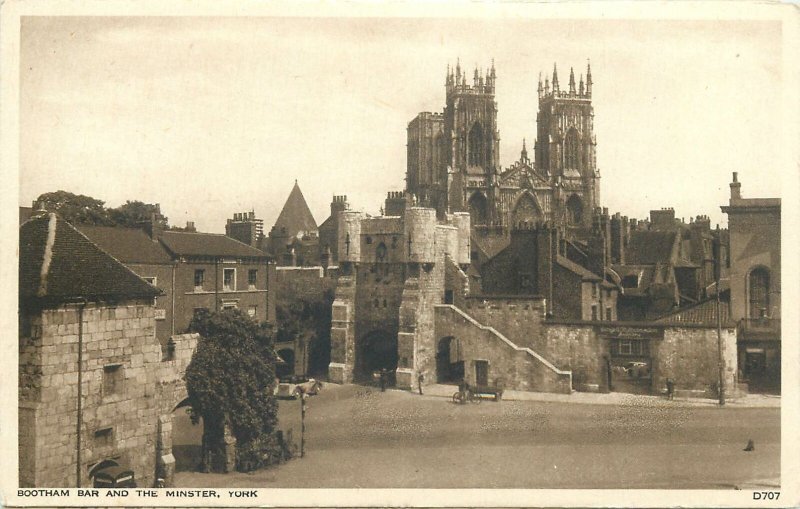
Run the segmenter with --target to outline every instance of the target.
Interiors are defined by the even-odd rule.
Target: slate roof
[[[144,230],[136,228],[76,225],[78,229],[92,241],[114,257],[124,263],[153,264],[168,264],[172,263],[172,258],[160,243],[152,240]]]
[[[686,308],[674,311],[655,320],[660,323],[682,323],[704,325],[717,325],[717,310],[716,299],[711,298],[705,300]],[[731,326],[730,319],[729,306],[728,302],[721,302],[719,306],[722,326]]]
[[[672,231],[637,231],[632,232],[625,254],[626,260],[626,264],[635,265],[654,264],[658,263],[669,264],[672,260],[676,236],[676,232]]]
[[[576,274],[581,276],[583,280],[588,280],[601,281],[602,278],[585,268],[572,261],[565,257],[558,255],[557,258],[557,263],[561,266],[571,271]]]
[[[33,207],[27,207],[19,206],[19,224],[21,225],[32,217],[33,213]]]
[[[202,233],[171,231],[163,231],[159,237],[161,242],[168,251],[177,256],[238,257],[269,257],[264,252],[225,235],[221,234]]]
[[[20,226],[19,271],[19,296],[26,298],[34,297],[59,301],[84,297],[145,298],[160,295],[160,291],[146,282],[91,241],[71,225],[53,213],[35,217]]]
[[[287,234],[291,237],[295,237],[301,232],[317,232],[318,228],[314,219],[296,180],[294,186],[287,199],[273,227],[279,230],[285,229]]]

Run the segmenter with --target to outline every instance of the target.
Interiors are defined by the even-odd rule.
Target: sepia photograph
[[[796,270],[796,238],[780,236],[797,207],[797,117],[786,93],[796,78],[796,52],[780,7],[770,17],[546,15],[535,5],[442,5],[373,6],[363,9],[254,13],[37,13],[19,15],[15,53],[18,139],[12,141],[17,172],[8,215],[8,288],[16,288],[18,348],[8,348],[7,369],[16,375],[17,416],[2,423],[17,430],[6,448],[18,459],[12,491],[18,504],[143,504],[264,504],[272,489],[295,489],[294,505],[331,505],[302,498],[306,489],[445,489],[470,505],[471,490],[638,490],[747,492],[740,504],[793,505],[781,492],[796,484],[783,465],[796,433],[782,426],[782,399],[796,399],[797,344],[782,349],[781,251],[789,242],[788,270]],[[789,273],[786,299],[796,299],[797,273]],[[796,327],[796,300],[786,300],[787,320]]]

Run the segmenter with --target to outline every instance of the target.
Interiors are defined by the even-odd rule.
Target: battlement
[[[576,88],[574,69],[570,67],[570,75],[568,87],[567,91],[561,91],[558,78],[557,65],[554,64],[553,72],[551,81],[546,77],[543,83],[540,72],[538,87],[538,95],[540,102],[556,99],[563,99],[590,100],[592,92],[592,83],[591,67],[587,62],[586,82],[584,82],[583,74],[581,74],[578,86]]]
[[[517,232],[531,231],[550,230],[556,228],[555,223],[551,221],[521,221],[521,222],[514,224],[511,229],[512,233]]]
[[[493,59],[491,66],[485,70],[475,67],[473,75],[472,85],[467,84],[466,72],[462,72],[459,60],[453,72],[448,64],[446,78],[446,90],[447,96],[454,94],[488,94],[493,95],[495,90],[496,74]]]

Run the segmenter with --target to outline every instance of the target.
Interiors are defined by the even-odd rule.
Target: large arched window
[[[573,127],[567,133],[565,143],[565,168],[570,169],[579,169],[579,143],[577,130]]]
[[[483,130],[480,123],[476,122],[471,129],[469,135],[468,164],[472,166],[479,166],[483,164],[484,160],[484,137]]]
[[[513,214],[512,225],[515,227],[519,227],[520,223],[533,223],[542,217],[541,211],[533,198],[530,194],[525,193],[518,201],[514,209]]]
[[[583,206],[579,196],[573,195],[567,200],[566,207],[566,218],[569,226],[577,226],[581,225],[583,218]]]
[[[469,199],[469,209],[471,216],[471,220],[474,224],[479,225],[486,224],[488,217],[488,205],[487,200],[481,193],[477,192]]]
[[[769,311],[769,273],[767,269],[763,267],[758,267],[750,272],[748,279],[748,300],[749,318],[754,319],[768,317]]]

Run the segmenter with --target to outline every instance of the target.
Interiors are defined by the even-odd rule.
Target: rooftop
[[[19,296],[56,300],[70,300],[78,298],[145,298],[159,295],[160,291],[147,283],[71,225],[53,213],[34,217],[20,226]]]

